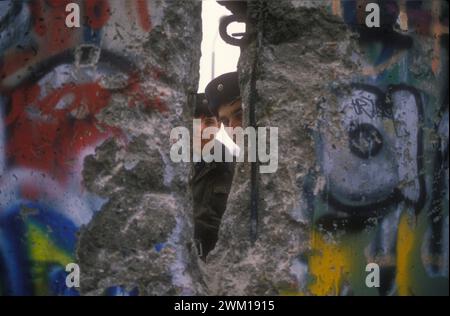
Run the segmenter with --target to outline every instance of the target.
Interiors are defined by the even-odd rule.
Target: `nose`
[[[381,134],[378,129],[374,126],[370,124],[366,123],[361,123],[353,126],[349,131],[349,146],[352,153],[359,157],[364,159],[368,159],[375,156],[379,153],[382,148],[383,144],[383,138]]]

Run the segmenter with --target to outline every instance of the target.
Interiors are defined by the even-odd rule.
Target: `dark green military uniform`
[[[214,247],[218,238],[218,232],[222,216],[226,208],[226,204],[231,184],[233,174],[233,170],[230,163],[218,162],[207,163],[202,161],[198,163],[194,163],[191,171],[190,186],[192,191],[193,199],[194,229],[194,237],[198,251],[203,260]],[[195,98],[192,102],[195,104],[194,111],[194,118],[206,118],[215,116],[209,110],[205,94],[195,94]]]
[[[222,217],[225,211],[228,197],[230,191],[234,170],[234,163],[229,163],[225,162],[225,151],[227,150],[222,144],[223,162],[216,162],[206,163],[204,162],[194,163],[190,183],[193,195],[194,229],[194,235],[199,251],[201,257],[205,259],[208,253],[214,248],[218,238],[218,233]],[[219,106],[230,102],[240,96],[237,72],[224,74],[212,80],[205,88],[205,94],[197,94],[195,105],[194,117],[210,117],[219,115],[217,111]]]
[[[193,165],[190,182],[193,196],[194,226],[194,237],[198,246],[200,256],[204,259],[209,252],[214,248],[218,238],[218,233],[222,217],[225,210],[233,176],[234,168],[233,163],[217,162],[206,163],[200,162]]]

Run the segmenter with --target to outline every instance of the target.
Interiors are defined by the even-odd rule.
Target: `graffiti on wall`
[[[81,174],[84,157],[94,152],[96,146],[112,136],[125,143],[128,137],[121,129],[98,121],[97,114],[107,107],[111,97],[115,94],[126,96],[129,107],[138,106],[149,107],[157,111],[165,111],[166,107],[158,97],[144,92],[141,85],[142,71],[138,70],[139,57],[127,50],[127,45],[142,38],[152,29],[152,21],[159,13],[153,12],[149,1],[119,1],[95,0],[79,1],[83,18],[83,27],[70,29],[64,26],[66,0],[34,0],[30,1],[0,1],[0,255],[0,295],[78,295],[77,289],[65,288],[65,265],[74,261],[77,232],[81,226],[89,222],[95,212],[99,210],[105,201],[84,189]],[[148,76],[156,79],[159,74],[156,68],[144,72]],[[104,294],[130,294],[115,288]]]
[[[355,61],[362,65],[362,73],[355,74],[353,83],[347,89],[335,91],[338,107],[335,111],[324,113],[319,123],[315,139],[320,172],[313,175],[316,183],[323,183],[320,196],[315,198],[310,187],[305,186],[305,196],[310,197],[309,207],[314,215],[314,225],[311,238],[312,249],[309,255],[300,257],[294,264],[302,264],[308,272],[309,280],[301,293],[321,295],[401,295],[448,294],[448,104],[448,1],[379,1],[381,8],[381,28],[368,29],[364,24],[364,1],[332,1],[331,10],[359,35],[359,55],[355,53]],[[368,288],[364,282],[366,275],[365,268],[368,263],[377,263],[380,268],[380,288]],[[333,107],[324,105],[327,110]]]
[[[329,130],[326,117],[320,123],[316,140],[320,173],[312,175],[318,180],[323,179],[322,194],[316,197],[306,189],[305,196],[313,196],[310,205],[314,218],[311,254],[299,257],[298,265],[305,264],[310,278],[304,291],[309,294],[338,295],[362,294],[385,295],[440,294],[448,292],[448,37],[448,1],[381,1],[382,29],[364,28],[363,0],[332,0],[331,10],[359,34],[360,56],[355,56],[362,65],[362,73],[355,74],[353,83],[346,91],[337,91],[337,130]],[[74,261],[77,234],[81,226],[87,223],[106,201],[83,188],[81,171],[84,158],[110,136],[127,143],[127,132],[98,120],[98,114],[108,106],[112,97],[117,94],[125,96],[129,107],[141,106],[164,112],[168,107],[157,97],[142,89],[142,72],[139,54],[126,50],[134,41],[143,39],[158,21],[159,13],[145,0],[122,1],[94,0],[79,1],[83,14],[83,27],[67,29],[64,22],[66,0],[46,0],[0,1],[0,295],[22,295],[37,294],[78,295],[77,290],[65,287],[65,264]],[[364,283],[366,263],[377,262],[381,269],[381,288],[367,288]],[[105,295],[136,295],[138,290],[125,291],[119,286],[106,290]],[[158,79],[160,69],[145,69],[145,75]]]

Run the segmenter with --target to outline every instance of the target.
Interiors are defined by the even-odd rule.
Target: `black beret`
[[[205,94],[208,101],[208,105],[211,112],[217,116],[219,106],[225,104],[229,103],[240,97],[240,92],[238,76],[237,72],[229,72],[231,73],[226,73],[214,79],[206,86],[205,90]]]
[[[209,109],[208,104],[206,97],[204,93],[199,93],[195,95],[194,110],[194,118],[198,118],[202,116],[210,117],[214,116]]]

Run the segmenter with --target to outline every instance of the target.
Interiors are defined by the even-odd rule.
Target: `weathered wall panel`
[[[251,171],[249,164],[239,164],[217,248],[210,258],[213,271],[221,272],[212,276],[213,292],[220,294],[269,294],[332,295],[439,294],[448,293],[448,186],[444,179],[448,178],[448,125],[448,4],[444,1],[381,1],[381,29],[369,29],[364,25],[366,1],[344,1],[262,1],[249,4],[250,25],[254,33],[249,45],[241,55],[240,70],[247,124],[249,120],[253,93],[257,126],[279,126],[279,170],[274,174],[258,175],[258,238],[252,246],[250,210]],[[381,288],[369,288],[365,285],[366,265],[372,261],[380,265]]]
[[[200,291],[184,271],[191,255],[185,241],[190,239],[190,203],[186,188],[188,167],[170,162],[168,136],[173,126],[186,125],[190,117],[186,102],[188,92],[197,90],[201,34],[201,4],[197,2],[93,0],[79,1],[83,26],[71,29],[65,26],[65,7],[70,1],[37,1],[1,1],[0,20],[0,98],[1,102],[0,145],[0,294],[54,294],[77,295],[79,291],[65,287],[65,265],[70,262],[80,263],[82,291],[98,294],[143,294],[194,293]],[[159,270],[155,279],[146,273],[152,264],[157,264]],[[91,222],[79,237],[79,228]]]

